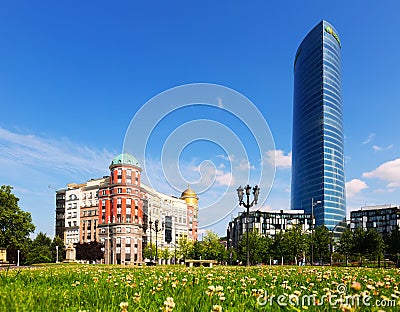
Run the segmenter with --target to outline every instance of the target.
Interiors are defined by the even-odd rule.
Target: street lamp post
[[[17,250],[17,265],[19,268],[20,264],[20,250]]]
[[[229,245],[229,265],[232,265],[232,240],[230,237],[228,241]]]
[[[340,222],[336,224],[331,231],[330,236],[330,266],[332,266],[333,258],[333,234],[336,228],[340,223],[341,225],[341,222]],[[345,220],[345,222],[347,221],[349,220]]]
[[[311,216],[312,220],[312,226],[311,243],[311,265],[313,265],[314,261],[314,228],[315,224],[314,211],[314,206],[315,206],[322,203],[323,202],[319,201],[314,202],[314,198],[312,196],[311,200],[312,212]]]
[[[150,238],[150,257],[151,263],[153,262],[152,247],[152,225],[153,223],[150,218],[149,222]]]
[[[253,206],[255,204],[257,204],[260,189],[256,184],[253,188],[253,196],[254,198],[252,202],[250,202],[251,187],[252,186],[248,185],[243,189],[240,185],[237,191],[238,198],[239,200],[239,204],[247,209],[246,216],[246,266],[250,266],[249,253],[249,230],[248,226],[249,220],[249,208]],[[246,192],[247,201],[246,204],[243,200],[244,195],[244,191]]]
[[[154,231],[155,231],[156,237],[156,263],[158,263],[158,241],[157,237],[158,233],[162,231],[164,228],[164,222],[162,222],[162,225],[160,229],[159,226],[159,221],[158,219],[154,221],[154,227],[152,226],[153,222],[151,220],[149,221],[150,229],[150,242],[151,240],[151,232]],[[152,257],[152,249],[151,251],[151,259]],[[152,244],[152,243],[153,242],[149,243]]]
[[[56,263],[60,262],[58,260],[58,258],[59,247],[57,244],[56,247]]]
[[[174,266],[176,263],[176,249],[177,247],[175,243],[170,242],[171,246],[171,250],[173,245],[174,247]]]
[[[112,260],[112,253],[111,249],[112,247],[110,235],[110,227],[108,222],[107,229],[107,243],[108,247],[107,249],[108,253],[107,254],[108,264],[111,264]]]

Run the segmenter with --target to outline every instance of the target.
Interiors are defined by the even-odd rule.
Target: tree
[[[320,259],[321,264],[324,260],[326,261],[329,259],[330,255],[329,244],[330,246],[330,233],[328,229],[325,225],[324,225],[316,227],[314,233],[314,255],[319,259]]]
[[[392,260],[396,261],[397,268],[399,265],[400,243],[400,229],[397,225],[392,231],[386,238],[387,250],[388,252],[391,256]]]
[[[348,227],[341,235],[337,249],[338,252],[345,256],[345,261],[347,267],[349,257],[351,256],[354,249],[354,243],[353,232]]]
[[[360,265],[362,265],[363,256],[365,253],[365,232],[362,227],[357,227],[353,232],[353,244],[352,255],[360,259]]]
[[[304,252],[305,252],[306,246],[306,236],[303,232],[301,226],[295,226],[283,233],[283,238],[284,248],[283,248],[286,252],[287,257],[290,259],[294,259],[297,264],[297,259],[298,257],[302,257]]]
[[[365,251],[370,257],[374,259],[378,258],[378,265],[380,268],[380,262],[381,256],[384,250],[385,245],[382,236],[374,229],[367,229],[364,236],[364,244]]]
[[[262,236],[256,231],[249,231],[249,259],[251,264],[262,263],[268,262],[271,255],[272,247],[272,239],[267,236]],[[244,235],[239,243],[239,245],[237,257],[242,263],[246,263],[247,251],[247,242],[246,235]],[[235,254],[232,254],[232,257],[235,258]]]
[[[143,254],[142,252],[143,259],[150,259],[155,256],[155,247],[156,247],[154,243],[150,244],[149,242],[148,244],[143,250]]]
[[[217,260],[221,261],[223,258],[223,256],[225,249],[224,245],[221,244],[220,241],[218,234],[210,230],[207,230],[202,242],[202,249],[204,256],[205,259],[212,260]]]
[[[261,259],[261,262],[266,263],[268,263],[272,256],[273,256],[273,252],[272,248],[273,244],[273,239],[269,236],[261,236],[259,245],[260,247],[260,251],[259,251]]]
[[[50,238],[44,233],[40,232],[32,242],[32,243],[29,249],[26,259],[26,264],[30,264],[29,265],[37,263],[48,263],[52,262],[52,257],[51,246],[52,242]]]
[[[31,213],[22,211],[19,207],[18,204],[19,199],[12,193],[12,187],[4,185],[0,187],[0,247],[15,250],[19,249],[24,250],[27,242],[29,242],[29,235],[34,232],[35,228],[34,224],[32,222]]]
[[[61,262],[65,259],[66,253],[65,249],[65,245],[63,241],[60,237],[56,235],[53,239],[50,248],[52,254],[52,258],[53,262],[57,262],[57,259],[60,263]],[[57,257],[57,248],[55,247],[58,247],[58,260]]]
[[[172,254],[167,246],[165,247],[161,250],[161,258],[166,260],[170,259]]]
[[[184,259],[185,261],[192,252],[193,248],[193,243],[188,237],[186,234],[184,234],[179,237],[177,244],[178,249],[178,253],[179,257]]]
[[[103,259],[104,257],[104,244],[101,243],[96,241],[92,241],[90,242],[80,243],[75,246],[76,250],[76,259],[79,260],[84,260],[92,262],[98,260]]]
[[[193,245],[193,249],[191,255],[189,256],[195,260],[205,259],[204,254],[203,246],[202,242],[196,241],[195,241]]]
[[[272,246],[273,254],[275,258],[278,258],[279,262],[286,254],[284,238],[284,234],[280,231],[276,233],[274,237]]]

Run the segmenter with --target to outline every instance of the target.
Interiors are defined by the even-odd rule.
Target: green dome
[[[115,157],[112,161],[110,166],[117,165],[123,165],[121,164],[129,165],[133,165],[139,167],[140,167],[139,163],[135,157],[129,154],[125,153],[124,153]]]

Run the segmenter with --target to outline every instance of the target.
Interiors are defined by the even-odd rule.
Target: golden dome
[[[181,195],[180,199],[184,199],[187,203],[193,203],[195,199],[196,203],[198,199],[197,193],[189,187],[191,186],[189,184],[188,187]]]

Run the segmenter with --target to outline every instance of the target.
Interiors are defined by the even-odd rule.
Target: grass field
[[[399,298],[400,270],[392,269],[341,268],[320,267],[268,266],[246,268],[242,267],[187,268],[179,266],[141,267],[121,267],[98,265],[56,265],[27,269],[0,270],[0,311],[125,311],[208,311],[339,311],[398,311],[400,304]]]

